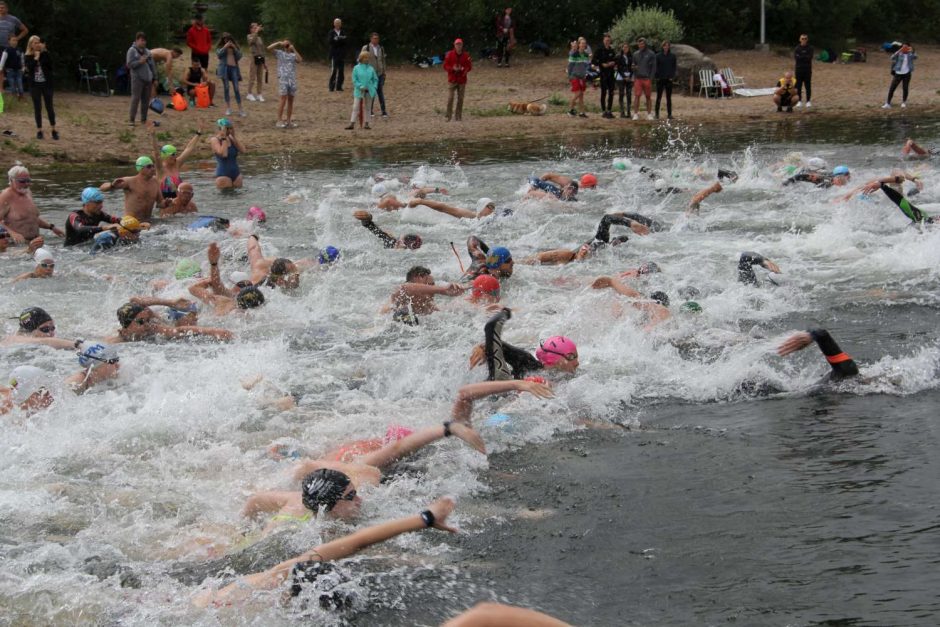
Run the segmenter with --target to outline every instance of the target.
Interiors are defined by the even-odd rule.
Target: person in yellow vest
[[[796,80],[793,75],[793,71],[787,71],[783,77],[778,80],[773,97],[774,102],[777,106],[777,111],[782,112],[785,106],[788,113],[792,113],[794,105],[799,102],[799,96],[796,89]]]

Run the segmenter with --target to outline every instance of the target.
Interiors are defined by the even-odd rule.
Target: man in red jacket
[[[204,18],[202,14],[198,14],[193,21],[192,26],[188,29],[186,39],[187,45],[191,50],[191,59],[194,61],[198,60],[203,69],[208,69],[209,55],[212,43],[212,36],[210,30],[204,25]]]
[[[454,116],[455,121],[461,121],[465,88],[467,80],[467,74],[472,70],[472,62],[469,54],[464,52],[462,39],[458,38],[454,43],[454,48],[445,55],[444,68],[448,74],[449,94],[446,115],[446,120],[451,121],[455,91],[457,95],[457,104]]]

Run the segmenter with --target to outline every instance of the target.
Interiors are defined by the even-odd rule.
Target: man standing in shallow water
[[[138,173],[134,176],[118,178],[113,181],[102,184],[99,189],[104,192],[119,189],[124,190],[124,215],[133,217],[142,222],[150,221],[155,204],[161,208],[168,206],[169,201],[163,197],[156,175],[156,170],[152,158],[145,156],[140,156],[136,161],[135,166]]]
[[[0,222],[7,231],[14,244],[28,244],[30,253],[43,246],[43,239],[39,234],[39,229],[47,229],[61,237],[65,236],[64,232],[39,216],[39,210],[33,199],[30,188],[32,180],[28,169],[21,165],[15,165],[8,171],[9,186],[0,193]]]

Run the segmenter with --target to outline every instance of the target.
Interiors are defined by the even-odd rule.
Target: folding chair
[[[714,83],[713,72],[707,68],[705,69],[700,69],[699,73],[700,89],[699,94],[702,95],[703,93],[706,98],[710,97],[710,91],[716,97],[720,96],[720,86],[718,86]]]
[[[743,87],[745,84],[744,78],[735,75],[733,71],[730,67],[727,67],[721,72],[732,91],[737,87]]]
[[[89,94],[96,96],[111,96],[109,81],[107,71],[99,66],[96,56],[81,56],[79,63],[80,85],[84,83]],[[104,87],[103,91],[97,91],[93,89],[92,84],[93,82],[100,86],[103,82]]]

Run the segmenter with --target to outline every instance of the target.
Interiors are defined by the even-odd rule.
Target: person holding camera
[[[224,32],[221,36],[217,48],[217,56],[219,60],[219,65],[217,69],[217,75],[222,79],[224,98],[226,105],[226,116],[231,115],[229,83],[231,82],[240,117],[245,117],[246,113],[242,110],[241,98],[239,88],[239,83],[242,79],[239,67],[239,62],[242,57],[242,53],[239,46],[230,33]]]
[[[290,40],[283,40],[269,45],[267,50],[273,50],[277,59],[277,69],[280,100],[278,112],[278,120],[276,124],[277,128],[292,128],[297,126],[292,120],[293,103],[297,90],[296,64],[303,60]],[[285,105],[287,110],[286,118],[284,118]]]
[[[910,80],[914,67],[914,61],[917,56],[909,42],[905,42],[898,51],[891,56],[891,71],[892,79],[886,101],[882,106],[883,110],[891,108],[891,101],[898,85],[902,84],[902,100],[901,107],[905,108],[908,97]]]
[[[264,74],[266,70],[265,49],[261,35],[263,27],[260,23],[251,23],[248,38],[249,49],[252,56],[252,62],[249,72],[249,82],[247,98],[250,101],[264,102],[265,101],[261,93],[262,89]]]
[[[157,78],[156,69],[152,54],[146,45],[146,35],[142,32],[137,32],[133,43],[126,53],[126,64],[129,70],[131,78],[131,96],[129,125],[135,127],[138,107],[140,111],[140,118],[142,123],[146,123],[152,91],[152,87]]]

